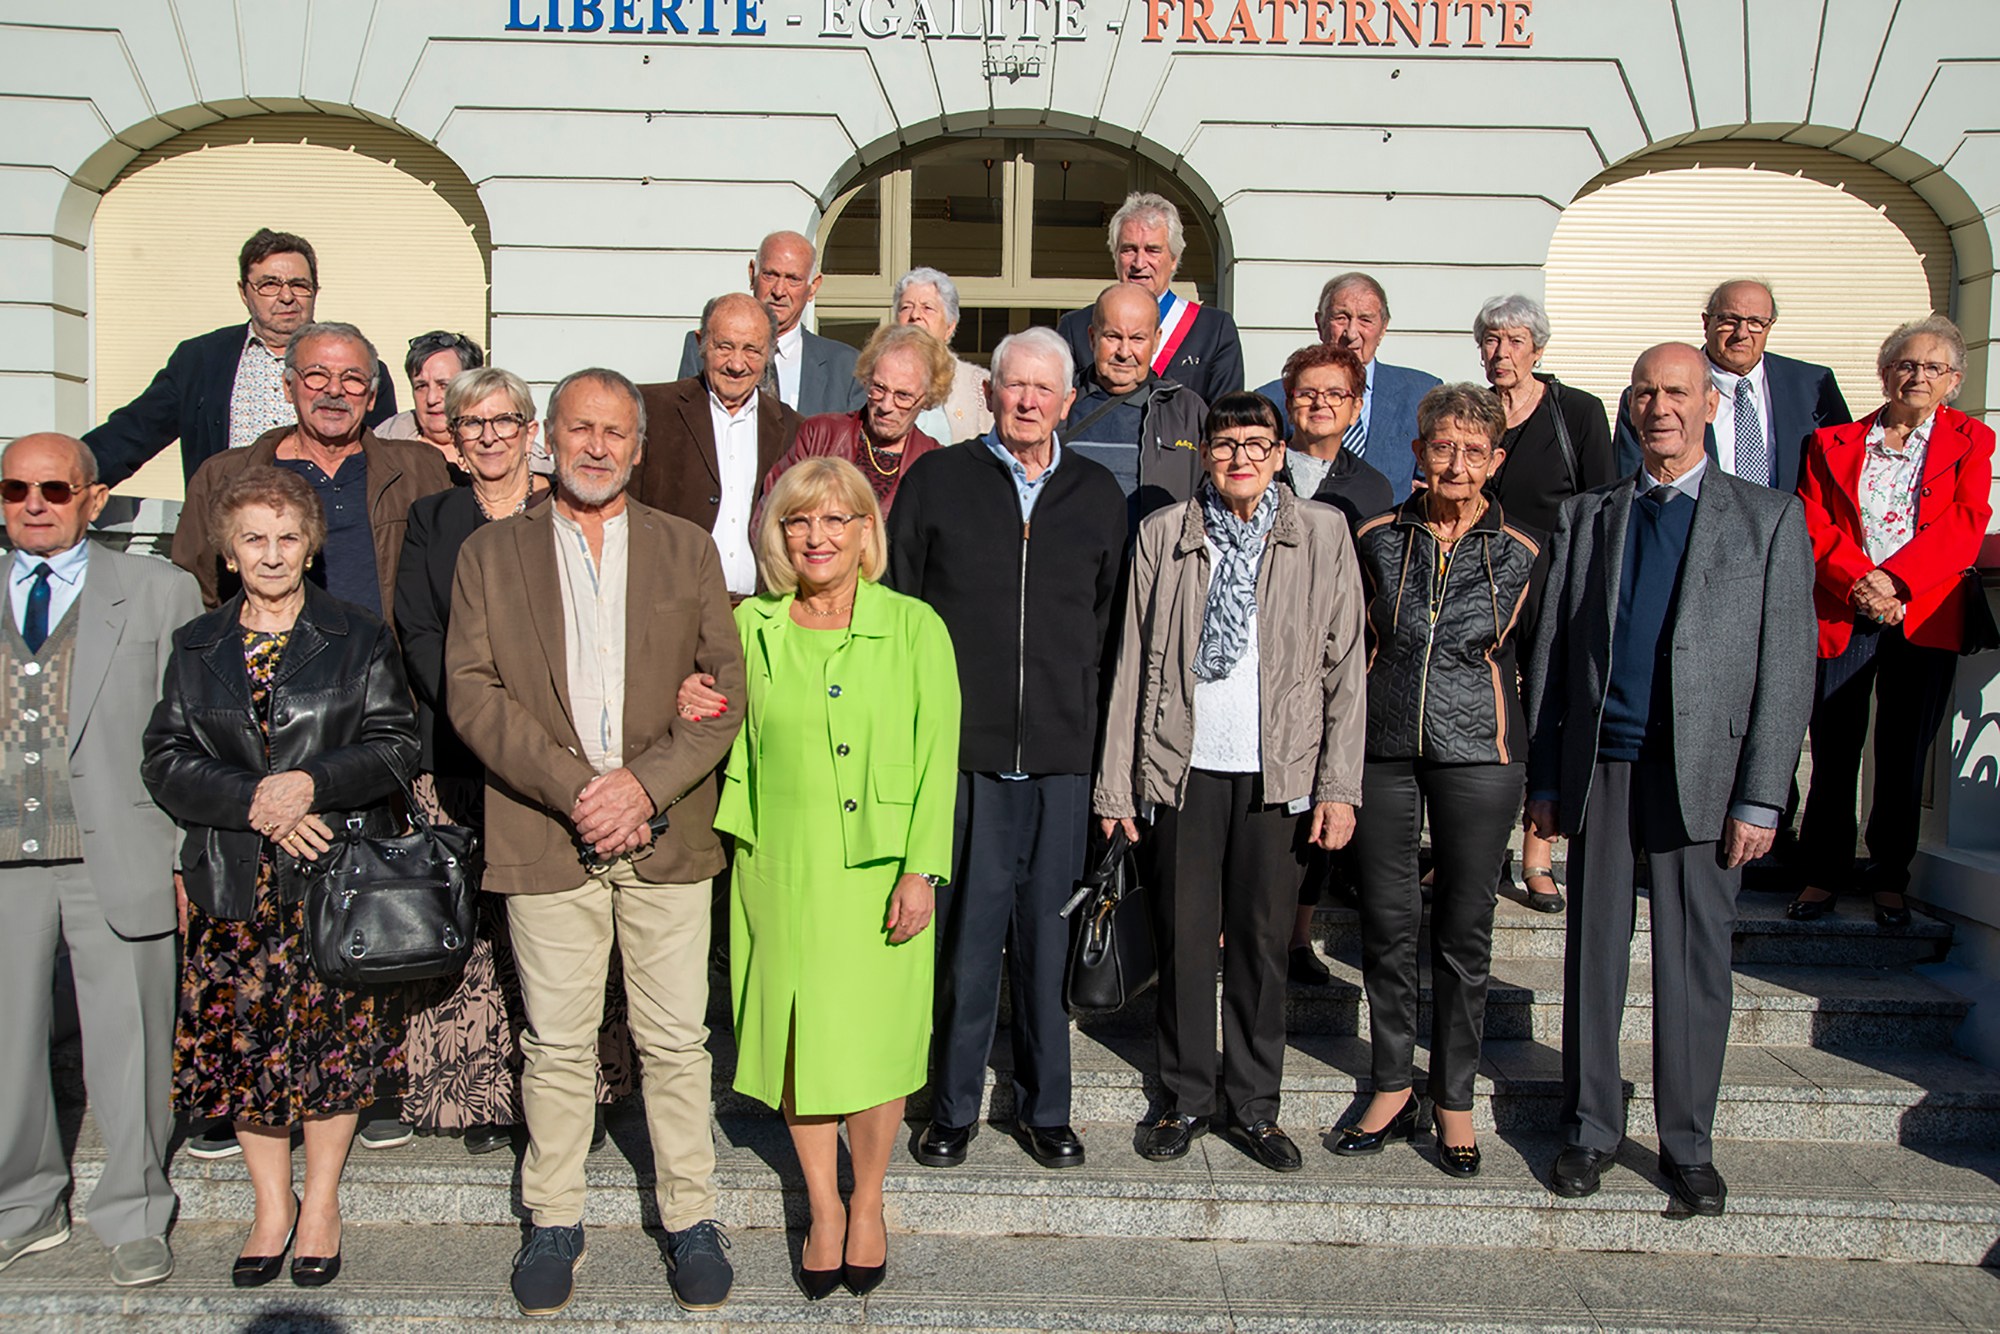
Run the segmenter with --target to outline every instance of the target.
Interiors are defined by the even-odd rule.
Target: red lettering
[[[1503,48],[1526,48],[1532,46],[1533,35],[1527,31],[1527,21],[1532,9],[1533,0],[1501,0],[1501,20],[1502,34],[1496,45]]]
[[[1300,6],[1303,0],[1259,0],[1259,7],[1268,11],[1270,16],[1270,35],[1266,40],[1271,43],[1282,44],[1286,42],[1285,23],[1287,10],[1297,10]]]
[[[1306,33],[1301,39],[1301,44],[1333,44],[1338,40],[1332,26],[1336,0],[1306,0]]]
[[[1249,0],[1237,0],[1236,7],[1228,24],[1222,33],[1221,41],[1225,43],[1239,40],[1245,44],[1261,44],[1255,28]]]
[[[1483,47],[1482,25],[1484,16],[1495,12],[1498,7],[1497,0],[1453,0],[1452,9],[1454,14],[1464,14],[1467,18],[1467,33],[1465,45],[1469,47]]]
[[[1375,0],[1343,0],[1345,15],[1344,31],[1341,40],[1342,45],[1357,45],[1357,31],[1360,35],[1358,43],[1376,47],[1384,44],[1369,25],[1374,21],[1378,7]]]
[[[1430,0],[1433,20],[1432,39],[1428,45],[1435,47],[1448,47],[1452,44],[1446,30],[1448,11],[1448,0]]]
[[[1405,9],[1403,0],[1386,0],[1387,14],[1385,29],[1386,44],[1394,46],[1396,33],[1399,28],[1403,31],[1412,47],[1422,46],[1421,23],[1421,3],[1415,4],[1415,12]]]
[[[1202,41],[1211,44],[1218,44],[1220,40],[1209,24],[1209,20],[1212,10],[1212,0],[1186,0],[1180,42],[1196,42],[1198,32]]]
[[[1158,42],[1163,40],[1163,27],[1171,18],[1175,0],[1147,0],[1147,18],[1145,35],[1142,40],[1148,42]]]

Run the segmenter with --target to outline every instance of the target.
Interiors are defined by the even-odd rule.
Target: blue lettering
[[[595,32],[603,26],[602,0],[573,0],[571,31],[580,33]]]
[[[766,34],[766,25],[759,15],[758,0],[737,0],[737,18],[734,30],[735,35],[756,35],[761,36]]]
[[[698,30],[701,35],[714,35],[720,33],[715,20],[716,0],[703,0],[703,7],[704,15],[703,26]]]
[[[548,0],[548,14],[543,30],[552,33],[564,31],[559,22],[559,7],[562,0]]]
[[[679,35],[686,35],[689,29],[679,16],[679,11],[682,0],[654,0],[653,15],[649,31],[655,35],[664,33],[670,30]]]
[[[642,33],[644,29],[643,24],[636,22],[636,12],[638,0],[614,0],[613,20],[610,32],[623,34]]]
[[[539,31],[541,27],[540,18],[530,22],[523,22],[521,15],[521,0],[510,0],[510,16],[505,31]]]

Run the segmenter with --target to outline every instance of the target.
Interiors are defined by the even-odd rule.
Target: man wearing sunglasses
[[[180,439],[184,477],[190,479],[205,458],[250,444],[270,429],[294,424],[294,410],[283,380],[283,360],[292,337],[313,322],[318,286],[315,250],[303,237],[264,228],[253,235],[240,250],[238,294],[249,316],[247,325],[233,324],[181,342],[144,392],[83,437],[97,458],[100,479],[106,487],[118,485],[175,440]],[[365,416],[371,427],[397,413],[393,387],[384,376],[377,400]]]
[[[121,1287],[164,1281],[174,1264],[165,1236],[177,1203],[162,1166],[173,1125],[170,1091],[175,1003],[175,828],[151,799],[140,778],[142,737],[159,692],[175,629],[201,611],[194,581],[165,563],[121,553],[85,540],[107,497],[90,450],[71,436],[33,433],[11,442],[0,461],[0,504],[12,553],[6,564],[7,617],[0,631],[0,682],[7,724],[0,734],[0,896],[8,906],[7,930],[0,934],[0,1181],[0,1269],[68,1240],[70,1179],[52,1093],[49,1061],[57,936],[66,941],[82,1029],[88,1097],[105,1145],[104,1170],[88,1201],[89,1222],[110,1251],[110,1278]]]

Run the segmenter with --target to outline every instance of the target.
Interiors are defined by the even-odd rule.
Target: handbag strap
[[[1579,493],[1581,489],[1576,456],[1571,436],[1562,411],[1559,382],[1552,376],[1547,383],[1547,390],[1556,438],[1563,457],[1572,495]]]

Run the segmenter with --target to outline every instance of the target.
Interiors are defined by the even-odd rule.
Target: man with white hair
[[[1031,328],[1002,340],[994,353],[989,391],[996,426],[985,437],[918,458],[902,482],[889,522],[890,586],[932,604],[953,636],[963,701],[955,876],[940,901],[932,1119],[917,1145],[917,1160],[935,1168],[961,1165],[981,1117],[986,1063],[996,1026],[1003,945],[1008,958],[1016,1131],[1030,1155],[1052,1169],[1079,1165],[1085,1149],[1071,1127],[1069,1028],[1061,997],[1069,934],[1059,912],[1084,867],[1099,696],[1097,673],[1110,620],[1127,528],[1125,497],[1108,469],[1062,447],[1055,430],[1073,403],[1074,364],[1064,339],[1046,328]]]
[[[770,311],[778,329],[772,359],[779,399],[803,418],[830,412],[852,412],[863,406],[864,394],[854,375],[857,350],[803,329],[801,321],[822,280],[814,246],[804,235],[793,231],[777,231],[765,236],[749,266],[750,292]],[[686,335],[678,374],[681,379],[693,378],[704,369],[696,330]]]
[[[1159,304],[1159,336],[1151,368],[1158,375],[1187,386],[1206,403],[1245,387],[1240,339],[1232,317],[1220,308],[1202,305],[1169,290],[1185,250],[1185,236],[1179,212],[1173,202],[1155,193],[1133,192],[1112,217],[1108,230],[1116,280],[1145,287]],[[1070,347],[1073,365],[1086,366],[1093,361],[1089,331],[1094,308],[1088,307],[1065,315],[1056,327]]]

